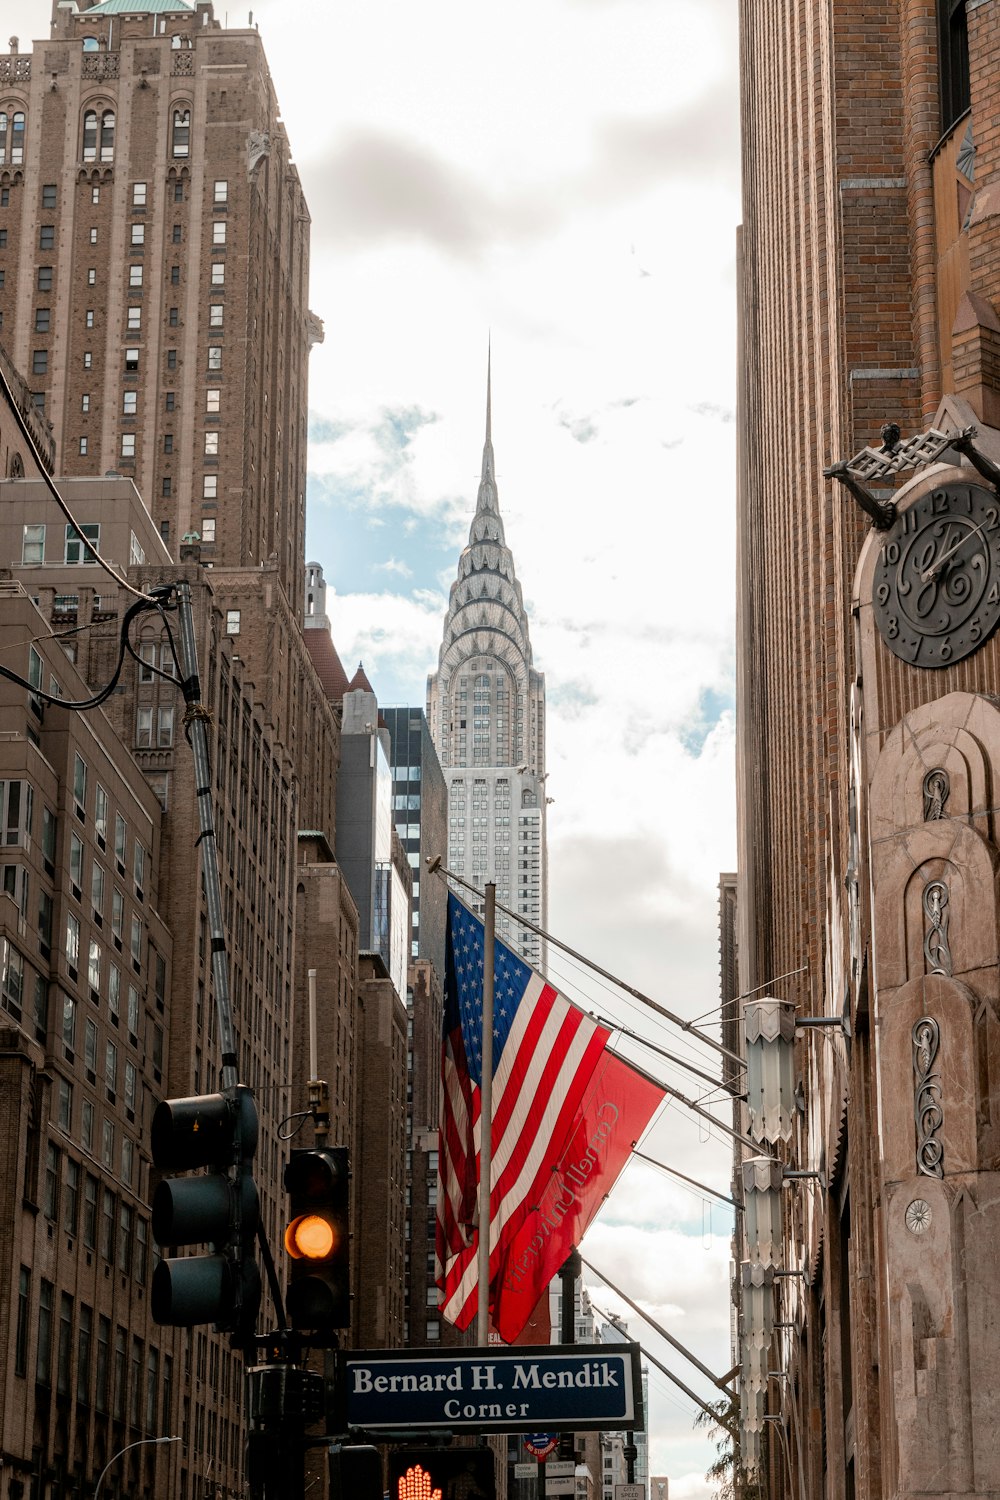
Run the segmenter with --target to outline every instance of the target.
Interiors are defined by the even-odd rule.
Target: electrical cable
[[[0,364],[0,382],[21,434],[28,446],[41,478],[67,521],[72,525],[84,547],[105,572],[121,587],[138,599],[149,601],[151,596],[136,588],[102,556],[99,550],[86,535],[48,473],[45,461],[38,447],[33,434],[15,397],[2,366]]]
[[[128,647],[128,630],[132,620],[142,613],[161,609],[160,601],[148,595],[139,595],[136,602],[126,612],[121,625],[119,655],[113,674],[109,682],[90,698],[83,700],[71,700],[45,692],[25,678],[0,664],[0,677],[13,682],[27,691],[38,701],[57,706],[73,711],[85,711],[99,706],[110,697],[118,683]],[[169,593],[170,587],[156,592]]]

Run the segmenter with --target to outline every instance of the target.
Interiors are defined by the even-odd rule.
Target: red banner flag
[[[504,1340],[512,1343],[527,1322],[549,1280],[589,1224],[665,1092],[606,1050],[610,1033],[566,999],[500,941],[495,944],[494,1054],[489,1273],[493,1322]],[[450,894],[442,1059],[443,1089],[440,1139],[437,1244],[442,1313],[463,1329],[477,1312],[478,1189],[481,1119],[483,923]]]
[[[664,1090],[606,1051],[574,1126],[535,1205],[529,1208],[506,1247],[492,1285],[493,1322],[505,1342],[513,1343],[535,1308],[541,1294],[597,1214],[664,1095]]]

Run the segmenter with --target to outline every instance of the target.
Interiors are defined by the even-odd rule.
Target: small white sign
[[[615,1500],[645,1500],[645,1491],[642,1484],[625,1482],[615,1484]]]
[[[532,1478],[537,1476],[538,1465],[534,1462],[519,1462],[514,1464],[514,1477],[517,1479]]]
[[[575,1495],[575,1474],[563,1477],[552,1477],[550,1473],[546,1473],[546,1496],[550,1497],[567,1495],[571,1496]]]
[[[545,1469],[547,1477],[556,1478],[575,1477],[575,1461],[556,1460],[550,1459],[545,1462]]]

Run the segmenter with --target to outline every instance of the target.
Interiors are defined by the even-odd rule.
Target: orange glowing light
[[[295,1219],[285,1231],[285,1248],[292,1257],[321,1260],[327,1258],[336,1246],[336,1235],[334,1229],[327,1219],[319,1215],[307,1214]]]
[[[440,1488],[434,1487],[431,1475],[424,1470],[419,1463],[407,1470],[405,1474],[398,1479],[398,1500],[442,1500],[442,1492]]]

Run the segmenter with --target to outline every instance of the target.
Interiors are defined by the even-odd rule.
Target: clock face
[[[872,582],[874,617],[882,638],[893,654],[918,667],[938,669],[975,652],[1000,624],[1000,498],[990,489],[977,483],[948,482],[930,491],[902,512],[883,540]]]

